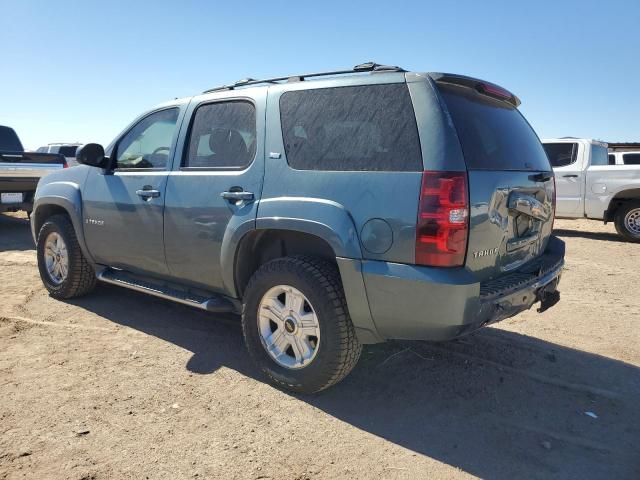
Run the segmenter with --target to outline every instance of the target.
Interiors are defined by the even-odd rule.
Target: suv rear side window
[[[285,92],[280,99],[280,110],[283,138],[287,159],[290,167],[301,170],[348,171],[423,171],[422,157],[414,111],[406,84],[384,84]]]
[[[519,170],[550,171],[549,161],[539,140],[532,128],[516,108],[505,102],[483,95],[469,88],[439,83],[439,88],[454,122],[462,148],[468,170]]]
[[[640,165],[640,153],[635,153],[631,154],[623,154],[623,162],[626,166],[627,164],[634,165]]]
[[[552,167],[563,167],[575,163],[577,156],[577,149],[578,145],[575,143],[545,143],[543,145]]]
[[[246,101],[228,101],[206,104],[198,107],[194,116],[189,141],[189,147],[183,166],[189,168],[242,168],[248,166],[256,155],[256,114],[254,105]]]

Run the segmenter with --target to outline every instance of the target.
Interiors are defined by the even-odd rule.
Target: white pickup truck
[[[556,182],[556,218],[588,218],[614,222],[617,232],[628,241],[640,242],[640,165],[609,165],[607,144],[590,139],[568,138],[546,139],[542,141],[554,171]]]

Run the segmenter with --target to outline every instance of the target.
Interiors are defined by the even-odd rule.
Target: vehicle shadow
[[[640,369],[629,364],[500,329],[486,328],[461,340],[438,344],[422,342],[396,342],[366,347],[359,363],[350,376],[338,385],[315,396],[295,395],[301,400],[346,423],[424,456],[428,456],[482,478],[499,479],[527,478],[640,479],[640,408]],[[109,320],[170,342],[193,353],[185,368],[199,374],[209,374],[223,365],[262,382],[266,379],[250,362],[245,352],[238,317],[209,314],[112,286],[100,286],[97,293],[71,302]]]
[[[560,237],[579,238],[583,238],[593,240],[597,240],[613,242],[627,243],[623,238],[618,235],[614,233],[604,232],[593,232],[580,230],[560,229],[554,229],[553,233]]]
[[[0,251],[16,250],[23,251],[36,249],[31,235],[30,224],[29,220],[25,214],[21,213],[6,214],[0,213]]]

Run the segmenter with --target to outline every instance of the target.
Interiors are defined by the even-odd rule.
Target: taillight
[[[553,178],[553,184],[552,205],[552,210],[553,214],[552,221],[552,232],[554,225],[555,221],[556,203],[556,186],[555,173],[552,178]]]
[[[463,266],[467,247],[469,207],[467,181],[467,176],[465,172],[433,172],[427,171],[423,172],[416,232],[416,238],[415,259],[417,264],[423,265],[445,267]]]
[[[65,160],[63,163],[63,168],[69,168],[68,162]]]

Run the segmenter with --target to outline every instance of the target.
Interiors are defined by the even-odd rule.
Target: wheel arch
[[[274,258],[298,254],[311,255],[326,259],[337,266],[344,290],[351,318],[361,343],[376,343],[382,341],[375,327],[369,307],[362,272],[362,253],[355,223],[347,210],[336,202],[321,199],[284,197],[260,201],[256,221],[244,221],[228,229],[224,239],[221,254],[222,275],[225,288],[231,296],[242,299],[248,281],[261,265]]]
[[[31,229],[34,242],[37,242],[37,236],[42,226],[51,215],[61,214],[66,215],[70,220],[73,226],[80,247],[85,257],[91,262],[93,262],[85,242],[82,218],[82,202],[79,188],[74,184],[67,182],[59,182],[44,185],[42,189],[38,189],[31,217]]]
[[[605,213],[605,222],[614,221],[617,210],[623,205],[629,202],[640,202],[640,188],[629,188],[621,191],[615,194],[611,199],[608,207]]]

